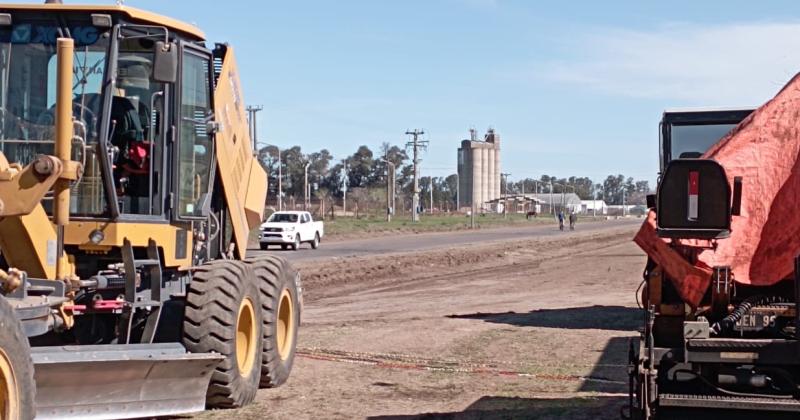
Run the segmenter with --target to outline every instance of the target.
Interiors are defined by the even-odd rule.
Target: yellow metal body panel
[[[41,204],[41,200],[63,173],[63,166],[60,160],[52,156],[40,156],[34,162],[23,168],[8,163],[4,154],[0,152],[0,233],[0,247],[9,266],[25,271],[31,277],[51,279],[57,279],[57,267],[56,230]],[[62,256],[62,267],[65,276],[75,272],[66,257]]]
[[[25,271],[30,277],[45,279],[56,279],[56,229],[41,205],[36,205],[31,213],[21,216],[4,218],[0,223],[0,248],[10,266]]]
[[[268,184],[268,180],[267,175],[260,164],[254,159],[250,171],[246,189],[245,210],[248,227],[252,229],[260,225],[263,220],[263,214],[265,206]]]
[[[0,217],[27,215],[36,207],[40,207],[41,201],[62,173],[63,167],[61,161],[51,156],[38,156],[35,162],[23,168],[18,165],[10,165],[7,161],[4,154],[0,151]],[[34,169],[35,165],[49,168],[50,174],[40,174]]]
[[[104,253],[116,248],[122,247],[125,238],[129,239],[133,247],[147,247],[149,238],[155,240],[158,246],[162,247],[165,267],[173,268],[191,266],[193,236],[191,230],[184,229],[177,226],[166,224],[127,222],[109,223],[111,222],[79,221],[72,220],[69,225],[65,226],[65,245],[77,245],[80,249],[90,252]],[[175,258],[176,236],[180,230],[186,230],[187,238],[184,253],[186,257],[181,259]],[[98,244],[92,243],[89,238],[90,233],[97,228],[104,233],[104,239]]]
[[[267,192],[267,179],[264,171],[255,159],[249,134],[247,117],[233,49],[228,46],[214,95],[216,119],[221,125],[220,131],[216,134],[215,150],[217,155],[218,175],[222,182],[225,198],[232,221],[237,254],[240,259],[244,259],[250,229],[256,228],[261,221]]]
[[[133,20],[137,20],[147,24],[164,26],[191,36],[199,40],[205,40],[205,34],[197,27],[181,21],[171,18],[150,12],[131,7],[119,5],[83,5],[61,4],[4,4],[0,6],[0,11],[32,11],[36,12],[57,11],[75,12],[96,13],[117,13],[125,15]]]

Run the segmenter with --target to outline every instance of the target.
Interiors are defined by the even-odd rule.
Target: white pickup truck
[[[302,243],[309,243],[313,249],[317,249],[324,234],[324,226],[322,221],[314,221],[310,213],[305,211],[280,211],[272,214],[265,223],[260,226],[259,241],[261,250],[267,250],[270,245],[280,245],[282,249],[286,249],[290,247],[294,250],[298,250]]]

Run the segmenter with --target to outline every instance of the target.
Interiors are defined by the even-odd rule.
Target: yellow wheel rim
[[[281,294],[277,311],[278,317],[276,337],[277,339],[277,347],[280,358],[285,361],[289,356],[294,343],[294,332],[295,324],[294,319],[293,302],[288,289],[284,289]]]
[[[12,367],[7,355],[4,350],[0,349],[0,416],[4,419],[14,419],[19,418],[19,398],[16,378]]]
[[[252,302],[249,298],[245,298],[241,304],[238,313],[236,329],[236,352],[238,368],[241,375],[246,376],[250,373],[255,363],[259,339],[256,335],[257,328],[256,323],[255,310]]]

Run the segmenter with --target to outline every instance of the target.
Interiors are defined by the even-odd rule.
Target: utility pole
[[[254,156],[258,156],[257,124],[257,113],[263,110],[263,106],[259,105],[249,106],[246,109],[248,116],[250,136]],[[281,185],[281,173],[280,150],[278,147],[278,203],[279,211],[282,210],[282,199],[281,194],[282,190]]]
[[[392,215],[394,211],[395,183],[395,164],[387,159],[383,159],[381,160],[387,164],[387,185],[386,190],[387,210],[386,221],[391,223]]]
[[[281,150],[276,145],[277,150],[278,162],[278,203],[279,211],[283,211],[283,201],[282,178],[282,171]]]
[[[507,199],[509,187],[508,182],[509,176],[511,176],[511,173],[501,173],[501,181],[503,177],[505,178],[505,182],[501,183],[505,185],[505,194],[501,196],[503,196],[503,217],[506,218],[507,216],[507,205],[508,207]]]
[[[623,217],[626,216],[626,191],[623,187],[622,194],[622,199],[623,213]]]
[[[390,163],[391,169],[391,206],[390,211],[393,216],[397,208],[396,207],[396,167],[394,163]]]
[[[346,201],[348,181],[348,164],[346,160],[344,162],[343,183],[343,215],[346,216],[347,209],[346,205]]]
[[[550,191],[549,190],[550,205],[551,215],[555,215],[553,207],[553,186],[552,179],[549,183]]]
[[[412,131],[406,131],[405,135],[410,135],[414,138],[405,145],[413,148],[413,163],[414,167],[413,176],[412,221],[417,223],[419,220],[419,205],[420,199],[419,192],[419,165],[420,161],[419,156],[419,148],[425,149],[429,142],[427,141],[419,140],[419,136],[424,135],[424,131],[416,129]]]
[[[304,211],[308,211],[309,202],[309,198],[310,194],[309,195],[308,173],[308,169],[311,163],[307,162],[304,166],[304,204],[303,209],[304,207]]]
[[[257,150],[257,124],[256,113],[263,110],[263,106],[258,105],[256,106],[248,106],[246,109],[248,113],[249,117],[249,122],[250,136],[253,148],[254,154]]]
[[[475,202],[473,200],[470,213],[470,227],[471,229],[475,229],[475,213],[477,209]]]
[[[429,176],[430,186],[430,205],[429,207],[431,215],[433,214],[433,209],[434,205],[433,198],[433,187],[434,189],[433,180],[433,176]]]

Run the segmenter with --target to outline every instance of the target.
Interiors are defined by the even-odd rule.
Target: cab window
[[[184,50],[181,76],[180,99],[180,123],[178,153],[178,189],[177,210],[179,217],[203,217],[202,208],[208,194],[212,163],[213,145],[207,129],[207,120],[211,111],[210,95],[209,62],[206,58]]]
[[[164,103],[167,85],[155,81],[152,76],[155,42],[152,38],[137,36],[137,33],[131,33],[129,38],[122,38],[119,43],[115,82],[111,101],[110,142],[113,149],[112,153],[114,181],[120,212],[124,214],[153,215],[162,214],[161,167],[164,140],[161,125],[165,110]]]

